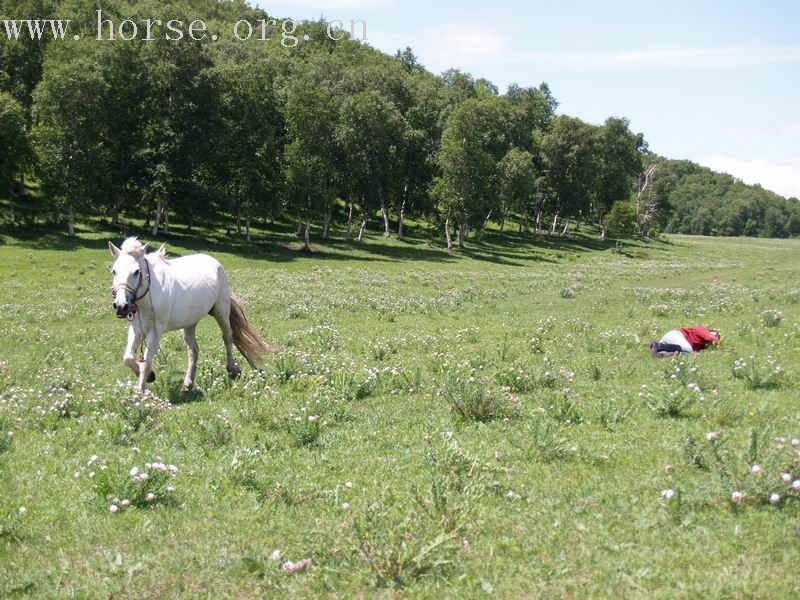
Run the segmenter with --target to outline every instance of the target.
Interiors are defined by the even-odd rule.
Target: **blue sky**
[[[257,3],[273,15],[296,18],[365,19],[369,44],[387,52],[411,45],[426,67],[437,73],[453,66],[493,81],[503,91],[512,81],[527,86],[546,81],[561,104],[559,111],[598,123],[611,115],[629,117],[634,130],[644,132],[652,150],[672,158],[688,158],[791,197],[800,195],[800,1],[715,0],[642,2],[609,0],[496,2],[396,0],[261,0]]]

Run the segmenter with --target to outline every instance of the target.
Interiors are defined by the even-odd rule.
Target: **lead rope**
[[[146,342],[146,338],[143,324],[140,313],[137,306],[136,314],[134,320],[138,315],[138,320],[140,331],[140,335],[141,341],[139,350],[140,358],[139,362],[143,363],[145,359],[145,349],[149,349]],[[151,286],[151,275],[148,263],[146,257],[143,259],[147,272],[147,289],[144,294],[135,299],[135,302],[142,299],[150,294]],[[151,294],[151,311],[153,314],[153,327],[156,328],[155,310],[153,304]]]

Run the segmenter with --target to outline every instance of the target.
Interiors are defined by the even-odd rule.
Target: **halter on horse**
[[[145,259],[144,262],[147,273],[147,289],[144,293],[137,297],[136,295],[142,284],[143,279],[141,269],[139,269],[138,284],[134,287],[129,286],[126,282],[121,282],[112,286],[111,290],[113,301],[112,306],[117,312],[117,318],[125,318],[129,321],[133,321],[138,311],[137,302],[143,299],[150,291],[151,286],[150,281],[150,268],[148,263]],[[118,307],[116,300],[117,292],[121,289],[125,289],[127,302],[123,307]]]

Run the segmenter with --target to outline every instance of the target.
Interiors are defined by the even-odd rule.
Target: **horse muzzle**
[[[114,305],[115,313],[116,317],[120,319],[131,319],[135,318],[136,314],[136,306],[126,304],[122,306],[118,306]]]
[[[118,303],[116,299],[113,301],[112,306],[115,312],[117,318],[131,320],[136,317],[137,307],[132,297],[126,293],[124,302]]]

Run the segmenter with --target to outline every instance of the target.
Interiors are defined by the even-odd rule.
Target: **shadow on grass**
[[[39,224],[22,227],[6,223],[0,227],[0,244],[7,244],[2,235],[12,239],[24,249],[71,251],[83,249],[104,250],[109,240],[118,244],[126,237],[135,235],[155,246],[166,243],[169,256],[173,258],[196,252],[221,252],[248,259],[282,263],[308,258],[321,262],[351,261],[372,263],[414,261],[438,263],[452,263],[464,257],[500,265],[518,267],[537,262],[558,263],[563,254],[599,252],[613,248],[615,241],[601,241],[594,231],[582,230],[565,238],[545,233],[527,233],[488,231],[482,240],[468,239],[465,248],[448,253],[442,240],[430,241],[426,229],[407,226],[405,239],[385,238],[378,232],[373,232],[362,242],[346,239],[346,228],[334,227],[331,231],[332,237],[322,241],[317,234],[312,239],[313,253],[301,252],[302,245],[296,234],[296,226],[286,222],[275,222],[252,229],[250,242],[232,228],[209,223],[195,224],[191,231],[186,225],[174,225],[168,233],[153,237],[148,229],[133,224],[114,226],[101,218],[81,224],[74,238],[65,234],[63,225]],[[630,249],[669,251],[676,245],[673,241],[651,240],[628,240],[620,244],[627,258],[638,258]]]
[[[62,231],[62,226],[40,224],[22,227],[7,224],[0,227],[0,235],[13,239],[23,248],[37,250],[73,251],[84,249],[101,250],[107,248],[108,240],[118,244],[126,237],[135,235],[152,246],[166,243],[169,256],[173,258],[196,252],[222,252],[249,259],[281,263],[306,258],[323,261],[388,262],[414,261],[446,262],[458,259],[443,248],[438,248],[418,239],[407,239],[401,242],[393,238],[390,243],[368,239],[358,242],[336,237],[325,240],[314,240],[312,253],[298,251],[299,241],[292,226],[278,223],[269,226],[269,231],[254,231],[249,243],[245,236],[234,233],[195,227],[191,233],[184,227],[173,227],[169,234],[161,234],[155,238],[145,229],[129,227],[124,230],[100,222],[95,228],[81,227],[76,229],[76,236],[71,237]]]
[[[176,406],[194,403],[203,401],[205,397],[205,393],[199,389],[195,389],[191,391],[184,391],[182,385],[182,381],[179,383],[170,383],[166,394],[167,398],[171,405]]]
[[[9,224],[5,224],[0,227],[0,243],[6,243],[2,236],[14,239],[20,246],[27,249],[44,250],[72,251],[86,248],[93,249],[107,248],[107,242],[99,239],[83,238],[80,234],[93,233],[85,229],[76,228],[76,236],[72,237],[61,231],[60,227],[48,224],[39,224],[22,226]]]

